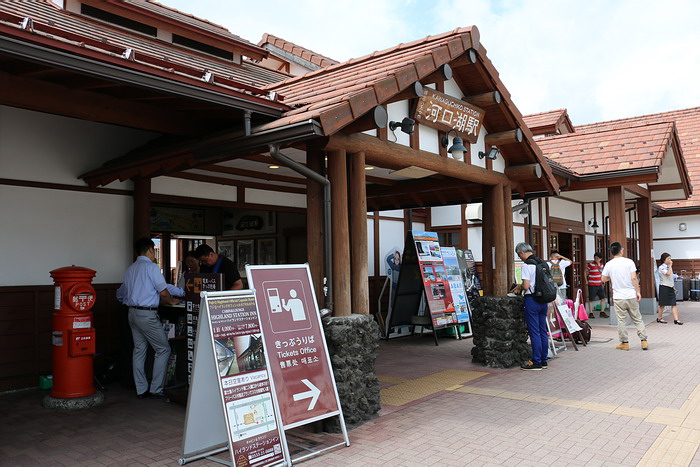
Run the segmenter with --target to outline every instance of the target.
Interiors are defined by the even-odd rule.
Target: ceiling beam
[[[306,194],[306,188],[299,188],[252,182],[237,180],[221,177],[215,177],[184,172],[166,175],[170,177],[185,179],[201,182],[218,184],[222,185],[233,186],[271,191],[294,193],[301,194]]]
[[[247,177],[265,180],[296,184],[301,185],[306,185],[306,179],[301,177],[296,177],[245,169],[218,165],[207,165],[198,167],[198,169],[214,172]],[[278,165],[271,158],[268,164],[273,165]]]
[[[649,190],[642,187],[638,185],[626,185],[625,184],[624,189],[629,192],[637,195],[644,198],[649,198],[650,194]]]

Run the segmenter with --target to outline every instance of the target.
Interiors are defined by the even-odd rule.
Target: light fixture
[[[594,233],[597,233],[597,228],[598,230],[599,226],[596,219],[594,218],[592,218],[588,220],[588,225],[593,229]]]
[[[277,165],[269,165],[268,168],[271,169],[278,169],[281,167]]]
[[[679,227],[679,231],[685,231],[687,230],[687,226],[686,223],[680,223],[678,229]]]
[[[530,212],[527,207],[525,207],[519,211],[519,214],[524,217],[526,217],[530,215]]]
[[[446,135],[441,137],[441,143],[442,147],[447,148],[449,141],[449,135],[454,132],[455,134],[452,146],[447,150],[452,156],[455,160],[460,160],[460,161],[464,159],[464,155],[467,151],[467,148],[464,146],[462,138],[458,136],[457,131],[451,128]]]
[[[375,167],[371,166],[366,166],[363,168],[367,171],[372,170],[374,170]]]
[[[394,121],[389,121],[389,128],[392,132],[399,128],[401,129],[401,131],[409,135],[413,135],[414,131],[415,120],[410,118],[406,117],[400,122]]]
[[[479,158],[482,159],[486,158],[491,160],[495,160],[497,157],[499,153],[499,149],[495,146],[491,146],[491,147],[488,152],[479,151],[478,154]]]

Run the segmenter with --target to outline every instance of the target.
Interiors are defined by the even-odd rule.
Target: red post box
[[[53,318],[53,385],[51,397],[60,398],[78,398],[92,395],[96,392],[93,381],[93,357],[95,353],[95,330],[92,326],[92,314],[90,310],[95,302],[95,291],[91,283],[97,271],[82,267],[71,266],[57,269],[50,272],[55,284],[55,292]]]

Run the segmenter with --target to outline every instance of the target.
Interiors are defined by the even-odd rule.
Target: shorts
[[[606,298],[605,290],[603,285],[589,285],[588,288],[588,293],[589,301],[593,301],[597,298],[596,297],[601,299],[601,300]]]

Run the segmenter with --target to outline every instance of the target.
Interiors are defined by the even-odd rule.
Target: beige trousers
[[[617,326],[620,342],[628,342],[627,321],[627,317],[630,317],[637,330],[637,334],[641,340],[647,340],[647,336],[645,331],[645,327],[639,310],[639,302],[635,299],[613,299],[617,320]]]

